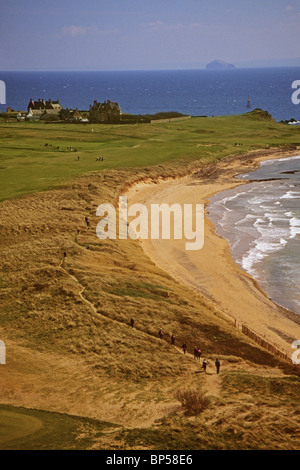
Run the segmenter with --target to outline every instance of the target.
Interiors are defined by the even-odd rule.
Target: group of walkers
[[[199,361],[200,363],[200,359],[202,355],[202,351],[201,351],[200,347],[195,346],[194,349],[194,359]],[[206,374],[206,370],[209,363],[208,362],[204,357],[201,368],[203,368],[203,369]],[[219,374],[220,368],[220,360],[217,358],[215,361],[215,365],[217,373],[218,374]],[[184,342],[182,346],[183,352],[185,355],[187,351],[187,346],[185,342]]]
[[[195,346],[194,349],[194,359],[200,361],[201,355],[202,357],[202,352],[200,348]],[[220,368],[220,360],[217,358],[215,361],[215,365],[217,373],[218,374],[219,374]],[[207,370],[208,362],[204,357],[201,368],[203,368],[203,369],[206,374],[206,368]],[[186,354],[187,350],[187,346],[185,342],[183,342],[182,347],[183,353]],[[171,337],[171,343],[174,347],[175,343],[175,339],[176,339],[174,334],[172,334]],[[162,328],[160,328],[158,334],[161,340],[163,337],[163,332]]]
[[[202,354],[202,352],[200,348],[201,347],[196,347],[195,345],[194,350],[194,359],[198,360],[199,362]]]
[[[202,357],[202,352],[200,348],[195,346],[194,349],[194,359],[200,361],[201,355]],[[203,358],[201,369],[202,367],[204,371],[206,374],[206,370],[209,363],[208,363],[207,359]],[[215,363],[216,370],[217,374],[219,374],[220,368],[220,362],[219,358],[216,358]],[[158,334],[159,338],[163,340],[164,333],[162,328],[160,328]],[[183,353],[186,354],[187,350],[187,346],[185,342],[183,342],[182,347]],[[174,334],[172,334],[171,337],[171,345],[174,346],[176,338]],[[133,329],[134,325],[134,320],[132,317],[130,321],[130,325]]]
[[[202,352],[200,348],[195,346],[194,349],[194,359],[200,361],[201,355],[202,357]],[[217,373],[218,374],[219,374],[220,368],[220,360],[217,358],[215,361],[215,365]],[[203,369],[206,374],[206,368],[207,370],[208,362],[204,357],[201,368],[203,368]],[[187,350],[187,346],[185,342],[183,342],[182,347],[183,353],[186,354]],[[175,337],[173,333],[171,336],[171,344],[175,346]],[[163,338],[163,331],[161,327],[158,334],[161,339]]]

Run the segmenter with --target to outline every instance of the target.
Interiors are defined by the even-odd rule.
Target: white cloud
[[[143,23],[139,26],[141,27],[143,31],[150,32],[164,32],[181,31],[185,32],[192,31],[202,31],[206,28],[207,30],[206,25],[198,23],[184,24],[180,23],[172,24],[167,24],[163,22],[158,20],[158,21],[146,23]]]
[[[71,26],[64,26],[61,31],[62,31],[62,34],[71,36],[76,37],[78,36],[93,35],[109,34],[119,32],[116,30],[106,30],[98,28],[99,27],[95,25],[91,26],[69,25]]]
[[[154,30],[159,29],[163,27],[164,27],[164,23],[162,21],[158,20],[154,22],[143,23],[140,25],[142,29],[147,30]]]
[[[96,27],[87,27],[75,25],[72,25],[68,26],[64,26],[62,29],[62,33],[66,35],[77,36],[82,36],[94,31],[95,32]]]

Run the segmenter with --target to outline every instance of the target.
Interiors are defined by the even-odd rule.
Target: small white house
[[[20,113],[18,113],[17,117],[17,121],[21,122],[19,121],[25,121],[25,115],[24,115]]]
[[[42,112],[37,113],[33,113],[32,110],[30,110],[27,115],[26,118],[27,121],[36,121],[40,120],[40,119]]]

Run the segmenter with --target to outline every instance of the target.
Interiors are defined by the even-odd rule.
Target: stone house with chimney
[[[75,112],[73,109],[69,108],[64,108],[60,113],[60,119],[64,121],[73,122],[80,122],[84,120],[82,113],[76,107]]]
[[[96,99],[93,104],[94,105],[90,105],[89,112],[89,118],[90,122],[107,123],[117,123],[121,121],[122,117],[122,111],[118,103],[107,100],[102,103],[98,103]]]
[[[40,99],[35,101],[31,98],[27,108],[28,112],[28,118],[36,119],[41,118],[47,119],[48,116],[53,116],[53,118],[57,117],[59,120],[60,113],[63,108],[62,107],[58,99],[54,102],[51,98],[47,101]]]

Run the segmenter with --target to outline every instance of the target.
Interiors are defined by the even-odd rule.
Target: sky
[[[27,70],[126,70],[204,68],[207,63],[216,59],[223,60],[241,66],[300,65],[300,0],[29,0],[0,0],[0,71]]]

